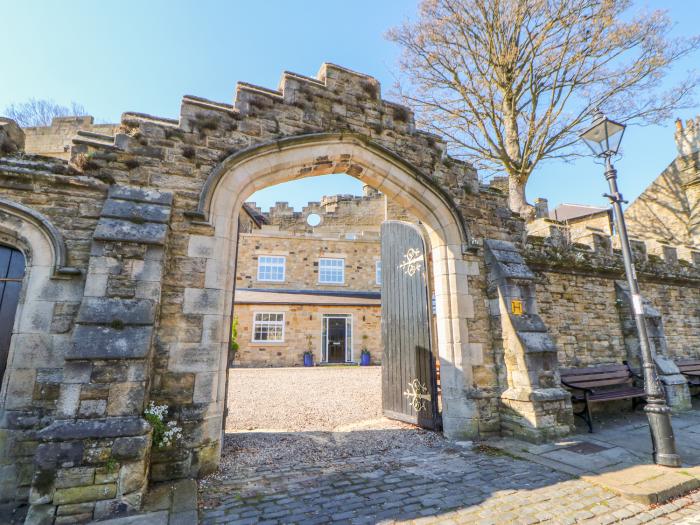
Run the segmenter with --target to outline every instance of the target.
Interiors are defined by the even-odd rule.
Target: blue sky
[[[23,101],[31,97],[53,99],[60,103],[79,102],[99,120],[116,122],[123,111],[138,111],[166,117],[178,117],[181,96],[189,94],[231,103],[237,80],[275,87],[284,69],[313,76],[323,61],[333,62],[374,76],[381,81],[385,98],[391,87],[399,50],[384,38],[386,30],[416,15],[416,0],[355,0],[351,2],[328,0],[193,1],[123,0],[119,2],[0,0],[5,48],[0,57],[0,111],[10,103]],[[623,142],[624,156],[617,163],[622,191],[628,199],[636,197],[675,156],[672,120],[662,126],[628,128]],[[589,159],[581,159],[573,165],[552,162],[538,167],[528,187],[528,197],[546,196],[552,205],[562,202],[606,203],[601,196],[606,186],[600,169]],[[362,186],[352,178],[339,176],[269,188],[255,195],[255,200],[265,207],[284,199],[297,207],[326,193],[358,193]],[[700,2],[681,0],[654,0],[639,5],[667,8],[677,23],[676,34],[694,35],[700,15]],[[678,65],[675,74],[683,74],[697,62],[697,55]],[[700,112],[700,104],[678,116],[687,119]]]

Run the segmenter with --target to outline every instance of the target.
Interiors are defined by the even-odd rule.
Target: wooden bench
[[[689,387],[700,387],[700,359],[683,359],[675,362],[681,372],[687,379]],[[700,391],[693,395],[700,395]]]
[[[634,408],[640,398],[644,398],[646,394],[643,388],[635,386],[635,375],[627,364],[582,368],[568,368],[560,370],[562,384],[572,391],[572,401],[585,404],[583,411],[573,413],[581,418],[588,424],[589,432],[593,432],[593,424],[590,405],[594,403],[617,400],[632,399]]]

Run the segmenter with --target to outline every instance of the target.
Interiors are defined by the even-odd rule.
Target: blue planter
[[[304,355],[303,360],[304,366],[307,367],[312,367],[313,365],[313,357],[314,356],[306,354],[308,355]]]
[[[362,353],[361,356],[360,365],[363,366],[369,366],[370,364],[371,357],[369,353]]]

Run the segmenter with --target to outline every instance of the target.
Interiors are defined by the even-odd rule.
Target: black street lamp
[[[604,194],[610,201],[614,211],[615,220],[621,246],[627,279],[632,299],[632,305],[640,344],[645,392],[647,402],[644,409],[648,417],[652,440],[654,461],[658,464],[671,467],[681,467],[681,460],[676,451],[670,412],[663,389],[658,379],[645,322],[642,297],[640,293],[631,253],[622,206],[623,198],[617,187],[617,173],[610,160],[617,152],[626,126],[608,119],[598,110],[592,126],[580,135],[596,157],[604,158],[606,163],[605,176],[609,184],[610,194]]]

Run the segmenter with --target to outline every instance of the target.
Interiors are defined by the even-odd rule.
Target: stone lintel
[[[107,217],[121,219],[126,219],[131,221],[138,220],[149,222],[162,223],[167,223],[169,219],[171,208],[168,206],[157,204],[111,199],[107,199],[101,213],[101,217]]]
[[[169,192],[164,192],[152,189],[116,185],[110,187],[108,195],[109,199],[117,199],[171,206],[173,202],[173,195]]]
[[[94,233],[94,240],[118,242],[132,242],[148,244],[164,245],[167,233],[167,225],[149,222],[139,224],[126,220],[107,218],[101,218]]]
[[[94,326],[78,325],[75,329],[72,344],[65,358],[67,360],[92,359],[124,359],[145,358],[149,351],[153,326],[128,326],[120,329],[102,326]]]
[[[77,323],[88,324],[108,324],[121,323],[125,325],[152,325],[155,319],[155,306],[153,301],[146,299],[130,299],[95,297],[85,297],[81,305],[77,318]]]
[[[97,438],[101,439],[144,435],[150,431],[150,425],[143,419],[139,417],[113,417],[100,419],[56,420],[47,427],[38,432],[38,437],[48,440],[72,440]]]

